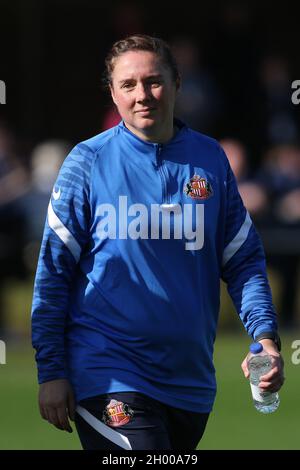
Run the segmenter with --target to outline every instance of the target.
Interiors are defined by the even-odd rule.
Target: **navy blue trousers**
[[[80,401],[75,418],[75,424],[82,446],[84,450],[118,450],[122,449],[133,450],[195,450],[204,432],[209,415],[209,413],[198,413],[171,407],[141,393],[133,392],[117,392],[94,397]]]

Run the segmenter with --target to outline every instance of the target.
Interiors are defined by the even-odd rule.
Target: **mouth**
[[[135,111],[136,114],[142,114],[142,115],[151,113],[151,112],[155,111],[155,108],[146,108],[139,110]]]

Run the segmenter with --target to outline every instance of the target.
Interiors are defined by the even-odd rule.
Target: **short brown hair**
[[[135,34],[120,40],[114,43],[105,60],[104,85],[108,88],[112,83],[112,73],[114,69],[114,61],[121,55],[129,51],[149,51],[154,53],[161,58],[162,61],[171,71],[174,82],[179,78],[179,74],[176,60],[172,53],[168,44],[163,40],[159,38],[153,37],[143,34]]]

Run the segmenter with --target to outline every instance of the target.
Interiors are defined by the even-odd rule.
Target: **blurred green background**
[[[217,374],[218,390],[215,405],[207,426],[205,434],[198,449],[300,449],[299,428],[300,408],[299,404],[300,366],[294,365],[291,360],[293,350],[291,346],[293,341],[300,338],[300,332],[282,332],[286,382],[280,394],[281,402],[279,409],[271,415],[263,415],[254,410],[248,381],[244,378],[240,365],[246,354],[251,342],[237,317],[233,312],[231,304],[223,289],[222,294],[222,310],[215,350],[215,365]],[[76,433],[70,434],[58,430],[40,418],[37,403],[37,394],[38,390],[34,354],[30,344],[30,310],[32,283],[11,283],[6,286],[6,304],[7,320],[13,332],[6,341],[6,364],[0,365],[1,388],[0,393],[1,404],[0,409],[1,422],[0,431],[0,449],[12,450],[65,449],[81,449],[80,443]]]
[[[0,339],[6,342],[6,364],[0,366],[0,449],[80,449],[80,444],[75,432],[71,435],[59,431],[40,418],[37,403],[37,384],[34,354],[30,342],[30,312],[32,289],[31,273],[35,271],[37,254],[50,195],[59,167],[66,155],[66,149],[111,126],[117,117],[108,94],[100,88],[105,56],[113,42],[128,34],[146,33],[167,39],[175,52],[182,76],[182,84],[176,114],[195,129],[219,140],[228,155],[246,206],[259,228],[268,257],[268,264],[273,267],[270,278],[275,304],[285,328],[281,330],[286,368],[286,383],[280,394],[280,409],[270,416],[260,415],[253,407],[249,384],[239,367],[248,350],[250,342],[223,288],[222,293],[222,309],[215,351],[218,391],[213,410],[200,449],[299,449],[300,407],[298,403],[300,367],[291,363],[292,341],[300,340],[299,249],[300,231],[300,107],[292,99],[292,83],[300,78],[299,43],[299,2],[290,8],[288,3],[232,0],[201,2],[201,15],[195,15],[193,8],[170,9],[167,2],[159,2],[158,9],[152,2],[124,0],[101,2],[97,0],[28,0],[24,2],[1,0],[0,28],[1,58],[1,79],[7,86],[7,103],[0,107],[0,319]],[[74,34],[74,25],[80,25],[80,34]]]

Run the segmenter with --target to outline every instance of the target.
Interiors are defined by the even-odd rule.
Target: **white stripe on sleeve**
[[[224,250],[223,255],[223,266],[232,258],[246,240],[251,226],[252,225],[252,221],[248,212],[247,212],[244,223],[242,225],[239,231],[232,241],[228,244]]]
[[[74,257],[77,263],[79,260],[81,252],[81,248],[79,244],[69,230],[68,230],[55,213],[53,209],[51,199],[48,208],[48,223],[50,227],[62,241],[67,247]]]
[[[92,427],[99,433],[106,438],[120,447],[126,450],[132,450],[131,445],[127,437],[113,430],[108,426],[103,423],[90,413],[84,408],[79,405],[76,408],[76,412]]]

